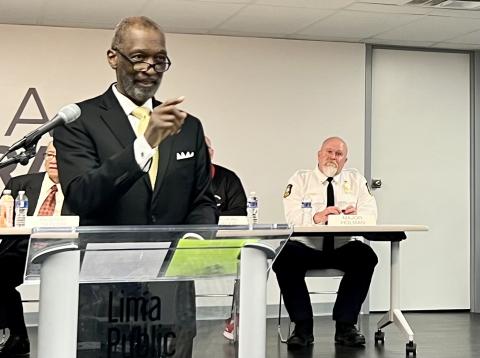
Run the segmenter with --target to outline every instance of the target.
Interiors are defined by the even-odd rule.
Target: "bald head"
[[[348,147],[346,143],[343,139],[339,137],[333,136],[334,137],[329,137],[324,140],[320,148],[320,150],[325,146],[332,143],[337,144],[342,143],[345,151],[345,155],[347,155],[348,151]]]
[[[133,17],[128,17],[121,20],[115,27],[114,34],[111,45],[111,48],[122,48],[123,42],[127,33],[130,29],[134,28],[157,31],[163,35],[163,31],[159,25],[155,22],[149,18],[144,16],[135,16]]]
[[[329,137],[323,141],[322,145],[318,153],[318,166],[321,172],[327,176],[332,177],[340,173],[344,166],[347,160],[348,147],[345,141],[339,137]]]

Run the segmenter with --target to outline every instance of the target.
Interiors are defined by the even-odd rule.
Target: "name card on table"
[[[328,225],[337,226],[357,226],[359,225],[372,226],[376,225],[376,221],[374,216],[370,215],[328,215]]]
[[[79,216],[26,216],[25,227],[75,227],[79,226]]]

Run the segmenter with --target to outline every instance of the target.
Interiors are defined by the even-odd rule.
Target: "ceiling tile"
[[[353,3],[354,3],[354,0],[257,0],[256,2],[257,4],[279,6],[307,8],[334,9],[340,9]]]
[[[478,31],[470,32],[470,33],[458,36],[458,37],[453,38],[446,42],[451,42],[467,44],[480,44],[480,30]]]
[[[376,45],[398,46],[409,47],[420,47],[425,48],[431,47],[434,43],[435,42],[421,41],[417,41],[407,40],[403,41],[399,40],[395,40],[373,39],[367,39],[365,42],[369,44]]]
[[[287,35],[287,38],[294,39],[304,40],[315,41],[339,42],[362,43],[361,39],[352,37],[342,37],[326,36],[318,34],[319,35],[314,35],[300,34],[296,33],[296,34]]]
[[[288,35],[283,33],[274,33],[276,34],[262,32],[246,31],[232,31],[221,29],[216,29],[209,31],[208,34],[213,35],[228,36],[247,37],[270,38],[284,38],[282,39],[288,38]]]
[[[219,29],[231,31],[238,31],[257,32],[273,34],[274,33],[280,33],[289,34],[297,31],[306,26],[306,24],[310,24],[333,13],[333,10],[312,9],[268,6],[258,5],[252,5],[245,8],[233,17],[221,25]]]
[[[427,41],[438,42],[443,41],[480,29],[480,19],[464,19],[460,20],[456,18],[435,16],[425,16],[417,21],[404,25],[378,35],[374,38],[394,40],[407,40],[414,39],[418,41]]]
[[[301,34],[318,35],[339,37],[356,38],[367,38],[390,29],[396,26],[413,21],[422,15],[386,14],[358,12],[352,11],[346,11],[342,10],[329,17],[310,26],[299,32]]]
[[[375,12],[385,13],[406,14],[411,14],[418,15],[430,13],[432,11],[430,8],[418,7],[406,6],[388,5],[376,3],[372,3],[358,2],[359,3],[354,3],[345,9],[354,11]]]
[[[123,17],[135,15],[139,15],[142,8],[146,0],[135,1],[125,0],[106,0],[96,1],[94,7],[90,1],[63,0],[47,0],[43,12],[42,24],[49,25],[60,25],[65,26],[69,23],[76,27],[83,24],[87,27],[92,27],[96,26],[113,28]]]
[[[369,0],[371,1],[365,0],[357,0],[358,3],[377,4],[396,5],[403,5],[407,3],[412,0]]]
[[[28,6],[25,1],[13,0],[2,0],[0,3],[0,23],[17,24],[36,24],[37,22],[40,11],[43,1],[41,0],[34,0],[28,1]]]
[[[203,2],[222,3],[228,3],[245,4],[250,4],[256,1],[254,0],[188,0],[191,1]]]
[[[468,50],[478,50],[480,49],[480,45],[470,44],[461,43],[439,42],[432,46],[432,47],[437,48],[449,49]]]
[[[431,13],[431,15],[436,15],[448,17],[467,18],[480,18],[480,11],[478,10],[463,10],[443,9],[433,9]]]
[[[210,29],[225,21],[245,6],[245,4],[227,3],[196,2],[181,0],[151,0],[142,11],[150,16],[166,28],[171,27],[175,27],[205,29]]]

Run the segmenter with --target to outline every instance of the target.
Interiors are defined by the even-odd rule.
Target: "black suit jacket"
[[[155,188],[153,192],[148,175],[142,171],[135,160],[133,144],[136,135],[110,87],[105,94],[78,104],[83,112],[78,119],[69,125],[57,128],[54,132],[54,142],[57,152],[60,180],[69,207],[80,216],[80,225],[133,225],[214,224],[218,220],[209,172],[209,160],[200,121],[195,117],[188,115],[179,134],[171,136],[164,140],[159,147],[159,164]],[[182,159],[182,154],[192,153],[192,157]],[[154,100],[154,107],[161,103]]]
[[[5,189],[10,189],[14,198],[17,196],[19,191],[23,190],[29,200],[29,206],[28,211],[26,215],[33,216],[37,205],[40,194],[41,186],[46,174],[45,172],[27,174],[11,178],[7,184],[6,183]],[[72,215],[72,212],[68,209],[68,205],[65,204],[62,206],[61,215]]]
[[[10,272],[2,278],[0,285],[16,286],[22,283],[29,237],[25,236],[26,237],[4,238],[0,244],[0,272]],[[4,188],[12,190],[12,196],[15,198],[20,190],[24,190],[26,195],[29,200],[29,206],[27,215],[32,216],[34,213],[37,205],[43,179],[46,174],[45,172],[22,175],[10,179]],[[72,214],[65,202],[60,213],[63,215],[70,215]]]

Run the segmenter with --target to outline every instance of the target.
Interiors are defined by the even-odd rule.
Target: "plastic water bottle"
[[[15,200],[15,227],[24,227],[28,210],[29,203],[28,200],[27,196],[25,195],[25,191],[19,191],[17,196]]]
[[[258,200],[256,195],[255,192],[251,192],[247,199],[247,215],[249,227],[251,230],[255,224],[258,224]]]
[[[302,213],[302,226],[311,226],[312,224],[312,206],[311,199],[307,198],[303,198],[303,199],[301,203]]]
[[[13,227],[14,213],[14,199],[11,194],[11,190],[6,189],[3,192],[2,198],[0,200],[2,208],[2,215],[4,215],[4,222],[3,222],[5,227]]]

